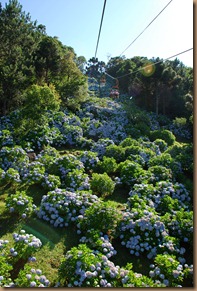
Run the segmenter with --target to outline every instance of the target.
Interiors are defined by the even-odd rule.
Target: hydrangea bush
[[[16,191],[16,194],[12,194],[7,197],[5,201],[7,210],[11,213],[16,213],[21,218],[25,218],[29,216],[31,216],[31,214],[35,212],[36,208],[37,208],[35,204],[33,204],[33,198],[28,196],[25,191]]]
[[[76,193],[67,191],[62,189],[55,189],[55,190],[48,192],[48,194],[43,196],[38,213],[37,212],[38,217],[48,222],[55,227],[67,227],[69,224],[74,222],[82,216],[83,217],[85,210],[90,207],[93,203],[98,201],[98,197],[84,191]]]

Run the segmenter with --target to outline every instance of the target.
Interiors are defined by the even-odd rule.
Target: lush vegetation
[[[105,70],[116,77],[120,74],[126,74],[145,64],[147,60],[139,57],[129,60],[122,58],[111,59],[107,65],[92,58],[84,69],[84,57],[77,57],[72,48],[64,46],[57,38],[47,36],[44,26],[31,21],[30,16],[25,14],[16,0],[11,0],[4,8],[0,7],[0,24],[3,29],[0,38],[0,192],[0,287],[189,287],[193,287],[193,199],[192,86],[192,69],[186,67],[178,61],[160,63],[152,72],[136,73],[134,78],[128,76],[120,80],[120,98],[115,101],[108,97],[101,97],[103,93],[102,88],[92,88],[92,82],[100,82]],[[156,91],[159,97],[154,100]]]

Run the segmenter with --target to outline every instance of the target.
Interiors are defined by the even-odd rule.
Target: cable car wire
[[[158,13],[156,17],[154,17],[154,18],[145,28],[131,43],[129,45],[120,55],[120,56],[134,43],[145,31],[156,19],[167,7],[173,0],[172,0],[170,1],[169,1],[167,5]]]
[[[112,76],[105,72],[105,74],[114,79],[119,79],[127,76],[138,72],[145,69],[146,68],[150,67],[151,66],[150,64],[144,67],[141,67],[137,70],[133,72],[131,72],[127,74],[122,75],[117,77],[116,78]],[[163,59],[155,63],[152,64],[156,65],[163,62],[164,61],[166,61],[172,58],[187,52],[191,50],[193,50],[193,48],[189,48],[191,49],[188,49],[179,53],[169,57],[163,60]]]
[[[103,20],[104,16],[105,9],[106,3],[107,0],[104,0],[103,10],[101,19],[99,31],[98,36],[96,48],[95,53],[95,58],[96,58],[98,47],[99,42],[100,38],[100,36],[102,25]]]

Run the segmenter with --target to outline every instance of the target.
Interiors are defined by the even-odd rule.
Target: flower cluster
[[[100,139],[95,143],[93,145],[90,150],[93,152],[97,152],[99,159],[100,159],[104,156],[106,152],[106,148],[110,145],[113,145],[114,143],[114,141],[108,138],[104,139],[102,139],[104,138]]]
[[[140,197],[143,197],[148,203],[148,201],[152,201],[156,210],[159,208],[162,198],[166,196],[169,196],[174,199],[177,199],[180,206],[186,209],[188,208],[187,202],[188,203],[191,199],[189,193],[186,189],[184,185],[178,182],[174,183],[166,181],[158,181],[154,187],[152,184],[140,183],[142,184],[135,184],[132,189],[129,193],[130,197],[136,194]]]
[[[36,205],[34,204],[33,203],[33,198],[28,196],[25,191],[16,191],[16,194],[12,194],[7,197],[6,200],[6,208],[12,213],[17,213],[20,217],[25,218],[31,215],[36,209]]]
[[[88,174],[83,173],[83,171],[76,169],[71,171],[66,175],[66,176],[63,182],[64,186],[65,186],[66,190],[74,192],[78,190],[88,190],[90,189],[89,178]]]
[[[20,173],[21,169],[22,169],[27,166],[28,162],[29,164],[29,159],[26,152],[24,150],[21,146],[15,146],[12,148],[5,146],[0,151],[0,160],[1,168],[5,171],[6,171],[10,168],[12,168],[16,170]]]
[[[10,168],[6,171],[4,172],[6,173],[2,173],[2,178],[1,183],[3,184],[7,184],[11,183],[12,184],[16,184],[21,183],[21,177],[19,173],[16,169]]]
[[[182,208],[181,209],[172,211],[172,210],[165,213],[165,214],[162,218],[162,220],[165,224],[169,230],[170,234],[175,237],[180,239],[182,243],[188,243],[191,247],[192,249],[193,241],[193,211],[187,211],[186,209]]]
[[[4,129],[0,131],[0,148],[6,146],[13,146],[14,144],[13,136],[12,135],[10,131],[11,130]]]
[[[109,258],[117,254],[117,251],[116,251],[111,243],[108,235],[101,232],[95,231],[93,228],[92,230],[88,230],[86,236],[82,236],[79,241],[84,244],[85,242],[90,248],[99,250],[102,253],[108,258]]]
[[[22,288],[27,287],[25,288],[32,287],[50,287],[50,282],[46,277],[46,276],[42,274],[42,270],[33,268],[32,267],[31,265],[25,265],[24,269],[20,271],[16,280],[15,281],[15,286],[13,287]]]
[[[184,273],[183,266],[177,261],[175,256],[166,254],[160,254],[156,256],[154,260],[155,264],[151,264],[150,266],[152,270],[149,273],[150,277],[154,279],[154,280],[158,280],[162,282],[167,287],[183,287],[179,284],[183,281],[184,275]]]
[[[67,227],[71,222],[75,222],[79,216],[83,215],[86,209],[93,203],[98,201],[98,197],[96,195],[92,195],[88,193],[84,192],[75,193],[60,189],[55,189],[55,190],[48,192],[48,194],[43,196],[41,201],[40,208],[37,214],[39,218],[47,221],[55,227]]]
[[[127,212],[123,213],[123,220],[120,226],[120,234],[121,244],[130,250],[130,254],[134,254],[134,255],[139,257],[140,253],[146,252],[148,258],[152,258],[156,255],[158,250],[158,246],[163,244],[166,240],[166,237],[169,235],[165,226],[158,215],[150,211],[146,210],[141,211],[137,209],[131,211],[133,212]]]
[[[59,279],[61,287],[122,287],[161,287],[163,284],[154,283],[154,281],[141,274],[133,272],[131,266],[126,266],[126,269],[114,264],[113,262],[108,259],[108,257],[97,250],[93,250],[85,244],[79,244],[77,248],[73,247],[70,251],[67,252],[65,257],[61,263],[59,270]]]
[[[84,152],[80,154],[79,158],[81,162],[82,162],[84,166],[87,171],[92,170],[93,170],[99,161],[99,159],[96,152],[86,151],[82,151]]]
[[[13,248],[10,248],[10,255],[18,260],[20,258],[26,259],[30,256],[37,250],[42,246],[42,242],[38,238],[31,234],[26,233],[25,230],[20,230],[20,233],[13,233],[13,238],[15,243]]]
[[[42,183],[44,176],[45,172],[45,168],[43,164],[38,161],[34,161],[34,162],[29,163],[27,167],[23,169],[22,178],[23,181],[29,184],[40,183]]]

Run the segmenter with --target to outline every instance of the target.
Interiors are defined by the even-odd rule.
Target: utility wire
[[[169,1],[168,3],[157,15],[145,28],[132,42],[133,43],[130,43],[128,47],[120,54],[120,56],[135,42],[145,31],[156,19],[167,7],[173,0]]]
[[[99,32],[97,42],[95,54],[95,58],[96,58],[98,47],[99,42],[100,38],[100,36],[102,25],[104,15],[106,3],[107,0],[104,0],[104,3],[102,15],[101,19]]]
[[[152,65],[150,64],[146,65],[148,66],[142,67],[141,67],[137,70],[133,72],[131,72],[127,74],[125,74],[115,78],[115,77],[112,76],[105,72],[105,74],[114,79],[119,79],[124,77],[138,72],[145,69],[146,68],[150,67]],[[191,49],[188,49],[184,51],[169,57],[163,60],[161,60],[155,63],[152,64],[155,65],[156,65],[163,62],[164,61],[166,61],[172,58],[187,52],[191,50],[193,50],[193,48],[189,48]]]

